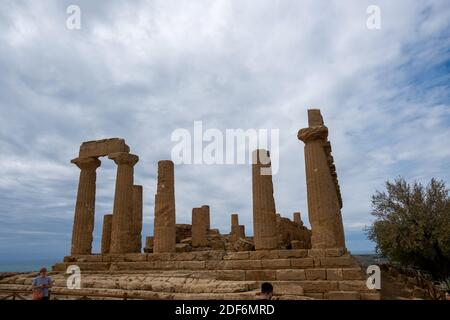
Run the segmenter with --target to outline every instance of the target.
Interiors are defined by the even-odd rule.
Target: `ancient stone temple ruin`
[[[367,289],[364,271],[346,249],[341,210],[343,205],[327,128],[318,109],[308,110],[308,127],[300,130],[297,137],[304,143],[307,194],[297,196],[307,198],[310,230],[304,225],[300,212],[294,212],[291,219],[277,212],[269,150],[254,150],[252,168],[253,236],[247,235],[245,226],[240,224],[238,212],[230,213],[229,234],[221,234],[214,226],[214,218],[218,213],[207,204],[194,204],[191,224],[176,224],[175,168],[171,160],[158,161],[157,168],[146,168],[157,172],[157,182],[154,200],[154,230],[142,230],[143,202],[149,199],[142,187],[134,184],[134,167],[140,159],[131,153],[124,140],[116,138],[82,143],[78,158],[71,161],[81,169],[74,218],[71,254],[53,267],[57,281],[54,290],[65,292],[65,271],[70,264],[79,266],[84,277],[80,292],[108,294],[112,296],[127,293],[129,298],[158,299],[255,299],[261,283],[267,281],[273,283],[275,299],[379,299],[379,293]],[[117,164],[117,175],[112,213],[104,214],[100,253],[92,253],[96,183],[96,170],[100,165],[99,158],[106,156]],[[141,243],[142,231],[146,237],[144,248]]]

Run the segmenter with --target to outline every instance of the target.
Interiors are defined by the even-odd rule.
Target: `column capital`
[[[70,162],[76,165],[82,170],[94,170],[98,168],[101,164],[101,162],[98,158],[94,157],[87,157],[85,158],[81,157],[73,159]]]
[[[306,128],[299,130],[298,135],[297,134],[298,139],[306,143],[310,141],[319,140],[326,140],[328,136],[328,129],[325,125],[321,125],[319,126],[315,126]]]
[[[136,155],[125,152],[116,152],[118,153],[113,153],[108,156],[108,158],[112,160],[118,165],[128,165],[132,167],[139,161],[139,157]]]

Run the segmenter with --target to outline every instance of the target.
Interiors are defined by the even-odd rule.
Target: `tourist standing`
[[[53,281],[51,277],[47,276],[47,270],[45,267],[40,269],[39,276],[33,279],[32,283],[33,295],[33,300],[49,300],[50,298],[50,294],[49,290],[52,286]]]

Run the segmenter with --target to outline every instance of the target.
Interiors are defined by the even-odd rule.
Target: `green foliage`
[[[389,258],[393,262],[397,262],[403,266],[412,267],[428,272],[436,279],[444,279],[449,276],[450,268],[450,203],[449,192],[443,181],[438,181],[434,179],[426,186],[416,182],[409,184],[401,177],[392,182],[386,182],[386,192],[376,192],[372,199],[372,215],[376,218],[372,225],[367,229],[368,237],[376,243],[378,252]]]
[[[442,287],[443,291],[445,291],[450,293],[450,277],[449,277],[442,282]]]

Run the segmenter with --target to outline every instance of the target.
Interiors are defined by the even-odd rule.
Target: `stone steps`
[[[244,292],[204,293],[188,292],[184,293],[176,292],[164,292],[148,290],[112,289],[114,288],[85,288],[78,290],[70,290],[64,287],[52,287],[52,294],[58,294],[58,299],[75,299],[79,297],[87,296],[93,299],[122,299],[126,293],[127,299],[163,300],[256,300],[259,290],[252,290]],[[31,287],[22,285],[0,285],[0,290],[23,291],[27,291],[31,292]],[[307,299],[307,298],[303,296],[292,296],[292,300]],[[0,296],[3,294],[0,292]],[[31,299],[31,294],[29,296]]]
[[[309,278],[308,272],[316,269],[309,270],[288,270],[296,274],[300,271],[304,271],[300,277],[295,277],[288,273],[286,278],[286,270],[275,270],[283,275],[282,280],[276,278],[266,277],[269,271],[251,270],[239,270],[245,274],[254,271],[253,280],[236,280],[220,279],[220,273],[210,271],[182,272],[165,271],[145,273],[121,273],[117,272],[109,273],[82,273],[82,290],[121,290],[127,292],[141,292],[142,298],[163,297],[172,294],[200,295],[205,294],[219,295],[224,294],[239,294],[257,290],[263,281],[269,281],[273,284],[275,294],[281,299],[291,297],[297,299],[302,296],[318,299],[376,299],[377,295],[367,289],[364,279],[338,280]],[[35,274],[32,276],[16,276],[0,280],[0,289],[13,289],[21,288],[27,290],[31,290],[31,282]],[[66,275],[62,273],[55,273],[51,275],[54,280],[54,290],[66,290]],[[350,275],[359,269],[348,269]],[[236,278],[230,273],[227,277]]]
[[[200,299],[204,296],[213,299],[226,296],[226,299],[236,299],[254,298],[262,282],[268,281],[274,285],[274,293],[278,299],[303,299],[307,297],[315,299],[379,299],[379,295],[367,289],[364,275],[357,261],[346,250],[332,249],[318,250],[295,249],[291,250],[269,250],[234,252],[228,252],[221,250],[211,250],[174,253],[142,253],[114,255],[81,255],[64,257],[64,262],[56,264],[53,268],[52,276],[55,281],[55,290],[65,290],[66,269],[70,265],[80,266],[83,290],[111,290],[120,290],[150,299],[182,299],[187,296],[193,299]],[[0,280],[0,290],[3,285],[31,285],[32,276],[20,275]]]
[[[53,271],[65,271],[69,265],[78,265],[82,271],[110,271],[135,270],[278,270],[282,269],[337,268],[359,268],[358,264],[354,258],[348,255],[337,257],[318,257],[262,259],[261,260],[251,259],[228,259],[224,260],[214,259],[200,261],[194,260],[177,260],[135,261],[116,261],[112,262],[100,261],[87,261],[84,259],[73,259],[75,261],[58,263],[53,267]]]
[[[259,260],[276,259],[299,258],[304,258],[308,257],[313,258],[336,257],[349,256],[349,253],[342,249],[278,249],[276,250],[266,250],[250,251],[232,252],[221,250],[207,250],[186,252],[168,253],[140,253],[118,254],[107,254],[103,255],[99,254],[66,256],[63,262],[128,262],[151,261],[197,261],[220,260]]]

